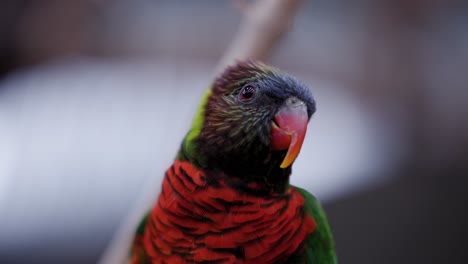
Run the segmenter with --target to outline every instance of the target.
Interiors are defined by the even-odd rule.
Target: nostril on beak
[[[294,107],[299,106],[305,103],[303,103],[303,102],[296,97],[292,96],[294,97],[289,97],[285,102],[285,106],[290,107]]]

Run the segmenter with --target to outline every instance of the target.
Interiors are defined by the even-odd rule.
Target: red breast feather
[[[262,263],[283,262],[296,252],[300,251],[306,236],[314,231],[316,226],[314,220],[304,212],[304,199],[292,186],[285,193],[262,197],[240,193],[226,183],[222,176],[215,181],[208,182],[203,171],[197,169],[188,162],[177,161],[167,170],[158,202],[151,213],[147,223],[143,241],[145,250],[152,263]]]

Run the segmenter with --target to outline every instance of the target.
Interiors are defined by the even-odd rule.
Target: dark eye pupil
[[[240,96],[242,100],[248,100],[252,98],[254,96],[255,92],[255,88],[251,86],[247,86],[243,88],[241,92],[241,96]]]

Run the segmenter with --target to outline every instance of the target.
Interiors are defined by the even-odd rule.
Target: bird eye
[[[243,87],[239,94],[239,96],[242,101],[250,101],[254,96],[256,92],[256,90],[253,86],[249,85],[248,85],[244,87]]]

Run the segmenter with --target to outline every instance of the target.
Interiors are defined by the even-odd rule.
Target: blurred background
[[[243,20],[242,10],[235,1],[79,0],[69,1],[47,0],[1,0],[0,9],[0,263],[113,263],[112,256],[123,250],[126,235],[157,196],[163,172],[170,164],[189,126],[201,94],[211,82],[216,66],[236,35]],[[468,2],[452,0],[372,0],[315,0],[303,1],[286,36],[282,38],[268,62],[298,77],[309,84],[318,104],[318,111],[310,123],[308,136],[294,168],[292,182],[306,188],[322,200],[334,233],[339,260],[344,263],[466,263],[468,179]]]

